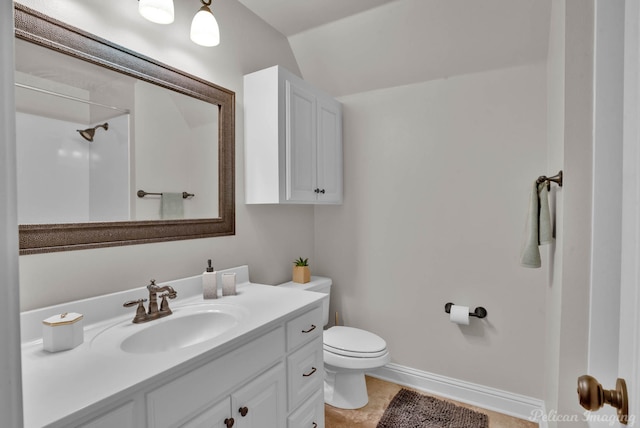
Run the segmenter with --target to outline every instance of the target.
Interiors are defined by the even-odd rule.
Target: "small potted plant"
[[[304,284],[310,282],[310,271],[308,263],[308,258],[304,259],[301,257],[294,261],[293,272],[293,282],[300,283]]]

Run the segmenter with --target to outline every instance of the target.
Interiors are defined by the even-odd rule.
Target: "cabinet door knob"
[[[239,407],[239,411],[242,417],[244,417],[247,415],[249,408],[245,406],[240,408]]]
[[[622,378],[617,379],[615,390],[605,390],[599,382],[591,376],[587,375],[583,375],[578,378],[578,392],[580,405],[584,408],[591,411],[595,411],[608,404],[616,408],[619,422],[626,425],[629,419],[628,412],[628,397],[627,393],[626,382]]]
[[[302,330],[302,333],[309,333],[317,328],[316,327],[316,326],[312,324],[310,328],[307,330]]]
[[[313,422],[313,428],[317,428],[318,424],[317,426],[317,423]]]
[[[321,189],[320,192],[321,194],[325,194],[325,189]]]
[[[312,370],[308,373],[303,374],[302,376],[304,377],[308,377],[312,375],[316,372],[316,368],[314,367],[312,367]]]
[[[315,190],[314,188],[314,193],[318,194],[320,191],[319,187],[318,189],[317,187]]]
[[[224,422],[227,428],[229,428],[233,427],[234,423],[235,422],[233,418],[228,418],[224,420]]]

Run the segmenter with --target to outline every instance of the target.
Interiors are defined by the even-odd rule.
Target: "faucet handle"
[[[167,314],[167,315],[172,313],[168,303],[167,298],[168,297],[172,299],[176,297],[174,293],[173,298],[170,293],[165,293],[161,295],[158,297],[162,298],[160,308],[160,312]]]
[[[128,301],[123,304],[123,307],[131,307],[137,305],[136,315],[133,320],[134,323],[142,322],[146,320],[147,316],[144,304],[148,299],[142,298],[137,300]]]
[[[123,304],[123,307],[131,307],[137,304],[139,306],[143,306],[143,303],[147,301],[147,299],[143,298],[136,300],[128,301]]]

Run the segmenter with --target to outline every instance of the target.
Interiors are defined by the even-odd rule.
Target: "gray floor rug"
[[[452,403],[421,394],[403,388],[391,401],[376,428],[488,428],[488,415],[458,406]]]

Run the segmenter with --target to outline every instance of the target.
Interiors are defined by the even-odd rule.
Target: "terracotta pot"
[[[306,283],[310,282],[310,278],[311,276],[309,266],[293,266],[293,272],[292,276],[293,278],[293,282],[300,283]]]

